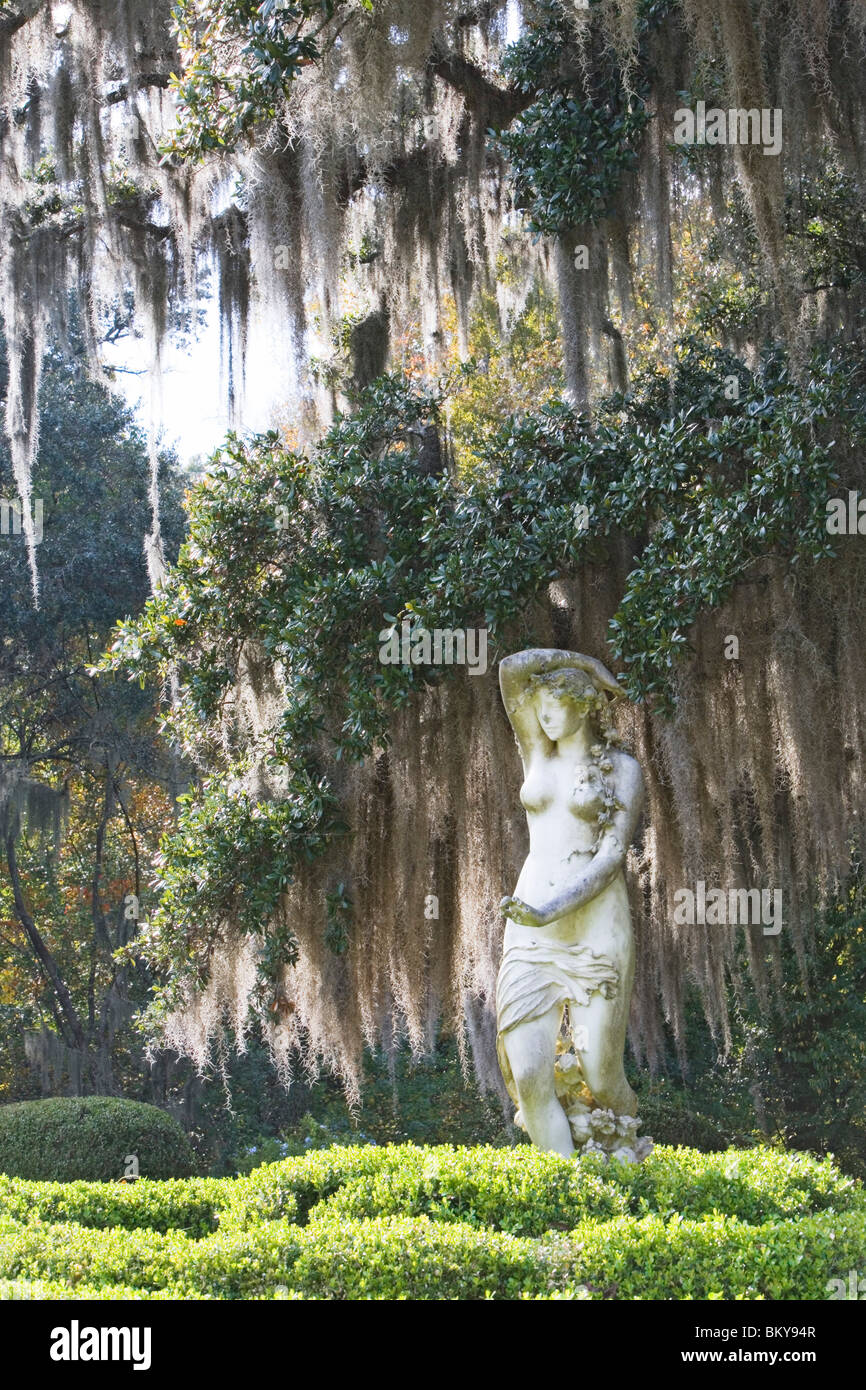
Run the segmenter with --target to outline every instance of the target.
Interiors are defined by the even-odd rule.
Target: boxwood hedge
[[[514,1149],[403,1146],[332,1148],[264,1167],[243,1178],[139,1182],[134,1185],[0,1181],[0,1268],[13,1297],[63,1298],[326,1299],[824,1299],[830,1280],[862,1265],[866,1244],[866,1196],[860,1183],[841,1174],[830,1160],[765,1148],[706,1154],[687,1149],[658,1149],[638,1168],[589,1157],[577,1163],[524,1146]]]

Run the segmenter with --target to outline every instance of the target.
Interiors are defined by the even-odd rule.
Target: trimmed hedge
[[[717,1212],[754,1223],[828,1209],[866,1208],[866,1195],[858,1182],[839,1173],[830,1160],[769,1149],[735,1150],[709,1156],[690,1149],[656,1149],[642,1165],[607,1164],[603,1158],[585,1158],[580,1163],[528,1148],[414,1149],[410,1146],[389,1151],[402,1159],[360,1174],[348,1163],[341,1188],[311,1211],[311,1219],[327,1218],[332,1212],[355,1218],[402,1214],[468,1222],[527,1236],[541,1235],[550,1228],[573,1226],[586,1219],[605,1221],[619,1214],[644,1215],[651,1212],[697,1218]]]
[[[767,1148],[706,1155],[687,1149],[659,1149],[636,1168],[592,1157],[577,1162],[533,1150],[404,1146],[325,1149],[258,1169],[243,1179],[193,1179],[119,1186],[0,1181],[0,1267],[14,1298],[34,1280],[34,1297],[374,1300],[567,1299],[826,1299],[828,1282],[861,1265],[866,1244],[866,1195],[861,1184],[841,1174],[831,1161]]]
[[[337,1192],[311,1209],[310,1220],[327,1220],[337,1216],[357,1219],[384,1216],[427,1216],[439,1222],[458,1222],[524,1236],[540,1236],[553,1227],[570,1227],[587,1218],[604,1221],[628,1211],[628,1193],[609,1180],[600,1164],[596,1172],[555,1155],[521,1147],[517,1149],[404,1150],[401,1165],[347,1178]]]
[[[827,1300],[828,1281],[861,1264],[866,1243],[866,1215],[859,1212],[842,1215],[834,1212],[792,1221],[768,1222],[757,1226],[719,1215],[698,1221],[673,1219],[667,1222],[655,1214],[641,1219],[619,1218],[604,1224],[582,1223],[568,1239],[552,1245],[552,1254],[596,1297],[623,1299],[664,1300]]]
[[[825,1211],[853,1211],[866,1213],[866,1190],[860,1182],[840,1172],[831,1158],[817,1158],[809,1154],[764,1147],[749,1149],[730,1149],[722,1153],[703,1154],[691,1149],[658,1147],[641,1166],[630,1167],[618,1164],[610,1166],[609,1179],[629,1192],[629,1211],[638,1215],[656,1213],[668,1219],[697,1218],[717,1213],[757,1225],[774,1218],[792,1218]]]
[[[700,1221],[621,1217],[603,1223],[584,1222],[568,1234],[550,1233],[539,1241],[458,1223],[440,1223],[425,1216],[317,1221],[305,1228],[275,1221],[249,1231],[230,1230],[196,1242],[178,1233],[91,1230],[71,1225],[46,1226],[36,1223],[0,1231],[0,1251],[8,1280],[42,1279],[73,1291],[123,1287],[182,1298],[269,1299],[298,1295],[321,1300],[452,1300],[575,1297],[630,1299],[827,1299],[828,1280],[859,1264],[866,1241],[866,1215],[825,1213],[820,1216],[755,1226],[718,1215]]]
[[[796,1217],[826,1210],[866,1210],[866,1191],[858,1181],[840,1173],[830,1159],[763,1147],[708,1155],[693,1150],[657,1148],[642,1165],[630,1166],[587,1157],[579,1164],[529,1147],[425,1148],[405,1145],[337,1147],[263,1166],[241,1179],[196,1178],[161,1182],[142,1180],[134,1184],[38,1183],[0,1177],[0,1212],[24,1221],[34,1214],[48,1221],[73,1221],[86,1226],[182,1231],[197,1238],[230,1224],[242,1228],[282,1218],[298,1222],[325,1219],[333,1212],[353,1219],[389,1215],[423,1215],[530,1236],[588,1219],[603,1221],[622,1214],[696,1218],[717,1212],[756,1224],[779,1217]]]
[[[195,1172],[195,1155],[187,1138],[177,1121],[156,1106],[110,1097],[89,1097],[38,1100],[0,1106],[0,1174],[35,1180],[62,1181],[85,1179],[93,1181],[119,1179],[124,1175],[127,1156],[136,1155],[140,1176],[161,1179],[188,1177]]]
[[[359,1221],[331,1220],[307,1227],[298,1257],[291,1273],[291,1287],[311,1298],[323,1300],[510,1300],[525,1294],[548,1294],[554,1286],[552,1274],[536,1242],[460,1223],[441,1224],[426,1217],[399,1217]]]
[[[80,1283],[96,1287],[119,1284],[151,1290],[172,1290],[177,1297],[236,1299],[272,1297],[276,1288],[285,1285],[298,1254],[301,1229],[289,1223],[269,1222],[253,1232],[231,1230],[197,1242],[179,1232],[162,1233],[123,1229],[97,1230],[70,1224],[47,1225],[33,1222],[10,1229],[0,1228],[0,1250],[7,1279],[47,1278],[74,1287]]]
[[[83,1181],[47,1183],[0,1176],[0,1212],[19,1221],[38,1219],[44,1222],[73,1222],[92,1228],[148,1229],[161,1232],[179,1230],[192,1237],[204,1236],[218,1230],[222,1210],[229,1205],[231,1195],[220,1180],[206,1178],[172,1179],[161,1181],[141,1179],[133,1183],[94,1183]]]
[[[257,1167],[247,1177],[232,1181],[232,1210],[235,1221],[253,1223],[290,1216],[303,1223],[311,1210],[322,1200],[335,1194],[349,1181],[366,1175],[383,1174],[397,1175],[414,1154],[449,1152],[448,1148],[418,1148],[408,1145],[378,1147],[374,1145],[339,1146]]]

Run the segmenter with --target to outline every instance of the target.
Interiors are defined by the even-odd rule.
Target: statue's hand
[[[500,903],[500,911],[512,921],[521,925],[532,927],[537,927],[543,925],[542,916],[538,911],[518,898],[511,896],[505,896]]]

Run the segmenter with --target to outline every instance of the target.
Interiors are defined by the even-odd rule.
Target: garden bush
[[[356,1175],[346,1163],[343,1184],[310,1213],[312,1219],[326,1219],[335,1212],[354,1218],[396,1214],[429,1215],[437,1219],[462,1221],[523,1235],[540,1235],[549,1229],[575,1225],[584,1220],[605,1221],[620,1214],[698,1217],[718,1213],[754,1223],[826,1210],[866,1210],[866,1199],[858,1182],[839,1173],[831,1161],[776,1149],[730,1150],[724,1154],[704,1155],[694,1150],[657,1148],[643,1164],[634,1167],[587,1156],[580,1164],[529,1148],[417,1149],[408,1146],[388,1151],[402,1160]]]
[[[213,1233],[218,1228],[220,1211],[231,1198],[216,1178],[173,1179],[158,1181],[144,1178],[132,1183],[98,1183],[82,1181],[47,1183],[0,1176],[0,1215],[9,1215],[20,1221],[36,1218],[48,1222],[72,1222],[95,1228],[149,1229],[162,1232],[180,1230],[193,1237]]]
[[[126,1171],[127,1157],[135,1155],[140,1176],[163,1179],[191,1176],[195,1170],[195,1155],[179,1123],[158,1107],[117,1098],[96,1096],[20,1102],[0,1107],[0,1174],[30,1179],[54,1181],[120,1179]]]
[[[312,1298],[340,1300],[438,1300],[513,1299],[523,1294],[547,1293],[551,1287],[551,1270],[535,1242],[460,1222],[442,1223],[423,1215],[415,1217],[396,1216],[354,1221],[333,1218],[309,1225],[291,1276],[292,1287]]]
[[[638,1097],[642,1133],[652,1136],[656,1144],[676,1146],[681,1145],[707,1153],[720,1151],[729,1147],[732,1136],[715,1120],[683,1104],[650,1094],[645,1094]]]
[[[827,1210],[866,1212],[866,1196],[860,1182],[839,1172],[832,1160],[784,1150],[761,1147],[753,1149],[730,1149],[723,1153],[705,1155],[691,1149],[658,1147],[641,1166],[609,1165],[609,1181],[629,1190],[629,1211],[637,1215],[655,1213],[667,1219],[703,1217],[715,1213],[758,1224],[776,1218],[793,1218]]]
[[[459,1222],[524,1236],[540,1236],[553,1226],[572,1226],[586,1217],[603,1221],[628,1210],[628,1195],[606,1179],[602,1171],[593,1172],[551,1153],[543,1153],[525,1146],[514,1148],[413,1149],[406,1145],[400,1165],[349,1178],[336,1192],[311,1210],[311,1220],[327,1220],[336,1214],[351,1218],[397,1215],[428,1216],[441,1222]]]
[[[623,1217],[604,1224],[583,1223],[566,1239],[552,1244],[561,1263],[569,1266],[571,1277],[583,1283],[595,1297],[652,1300],[720,1299],[817,1300],[828,1298],[828,1281],[861,1264],[866,1241],[866,1214],[858,1212],[841,1216],[835,1212],[793,1221],[774,1221],[755,1226],[720,1214],[698,1220],[664,1219],[656,1214],[638,1219]],[[569,1248],[575,1253],[569,1265]]]
[[[831,1160],[778,1149],[759,1148],[711,1154],[661,1147],[636,1168],[594,1156],[575,1161],[529,1148],[368,1145],[321,1150],[260,1168],[246,1177],[138,1183],[131,1187],[0,1180],[0,1265],[9,1297],[376,1300],[567,1299],[821,1299],[828,1297],[828,1282],[860,1267],[866,1245],[866,1193],[859,1182],[841,1173]]]

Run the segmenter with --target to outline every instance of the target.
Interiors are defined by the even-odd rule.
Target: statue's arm
[[[639,765],[633,758],[624,762],[617,780],[617,792],[620,806],[600,840],[592,859],[558,895],[542,904],[528,905],[515,898],[503,899],[501,910],[512,920],[528,926],[546,926],[591,901],[610,883],[623,867],[628,847],[636,830],[643,802],[643,780]]]

